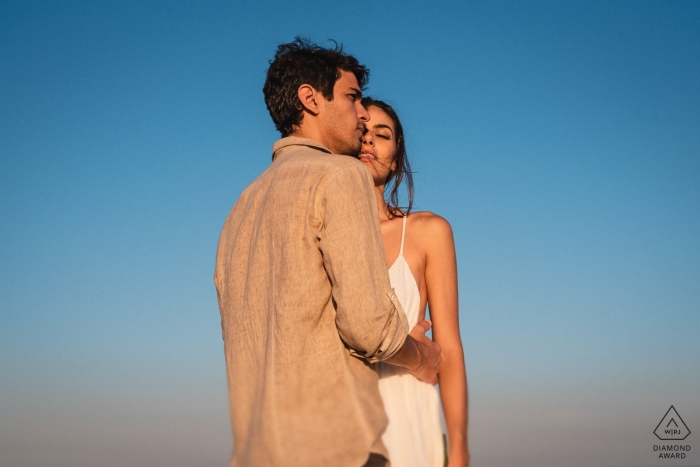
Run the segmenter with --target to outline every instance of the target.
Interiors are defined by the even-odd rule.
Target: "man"
[[[338,155],[359,153],[364,122],[370,117],[359,101],[369,71],[340,48],[325,49],[298,38],[292,43],[280,45],[268,71],[264,91],[267,107],[282,138],[273,145],[273,163],[242,194],[226,220],[219,243],[215,274],[225,349],[234,440],[232,466],[312,466],[353,467],[385,465],[386,451],[380,436],[387,423],[372,362],[383,360],[408,368],[415,376],[435,384],[440,360],[440,348],[423,335],[431,324],[423,322],[408,334],[406,318],[390,286],[381,240],[373,181],[365,166],[355,158]]]

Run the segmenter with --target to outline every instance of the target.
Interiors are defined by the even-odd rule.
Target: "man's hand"
[[[432,384],[438,384],[437,372],[442,359],[440,346],[425,336],[425,332],[431,328],[431,321],[425,320],[416,325],[410,332],[400,350],[385,361],[388,363],[406,368],[411,374],[422,381]]]
[[[440,346],[424,335],[431,328],[432,324],[429,320],[422,320],[410,331],[409,335],[413,340],[417,350],[421,357],[418,366],[414,367],[407,367],[410,373],[420,380],[434,385],[438,383],[437,373],[442,359]]]

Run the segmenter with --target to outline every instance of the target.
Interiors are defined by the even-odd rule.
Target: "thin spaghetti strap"
[[[403,215],[402,235],[400,249],[400,251],[399,256],[403,255],[404,249],[404,240],[405,236],[406,224],[407,215]]]

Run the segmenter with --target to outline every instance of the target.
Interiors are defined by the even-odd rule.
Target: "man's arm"
[[[372,362],[387,359],[401,348],[408,333],[408,323],[390,284],[384,255],[373,183],[371,176],[362,163],[348,158],[348,163],[327,178],[319,188],[319,199],[316,216],[321,223],[318,236],[324,267],[331,283],[336,312],[335,322],[339,335],[353,354]]]
[[[324,266],[332,284],[332,292],[336,307],[336,324],[340,337],[348,346],[352,354],[372,362],[387,360],[396,365],[405,367],[420,379],[433,383],[437,382],[437,371],[440,360],[440,347],[423,335],[430,326],[429,322],[421,323],[408,336],[408,322],[390,284],[381,236],[373,179],[363,164],[350,164],[334,173],[324,184],[318,216],[322,223],[319,237]]]
[[[437,372],[442,360],[440,346],[425,336],[425,333],[431,328],[431,321],[425,320],[416,325],[411,331],[407,337],[401,349],[385,361],[394,365],[404,367],[417,378],[425,382],[432,384],[438,384],[438,379]]]

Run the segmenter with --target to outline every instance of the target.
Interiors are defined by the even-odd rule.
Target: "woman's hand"
[[[468,452],[465,453],[455,454],[449,456],[447,467],[469,467],[470,463],[470,456]]]

